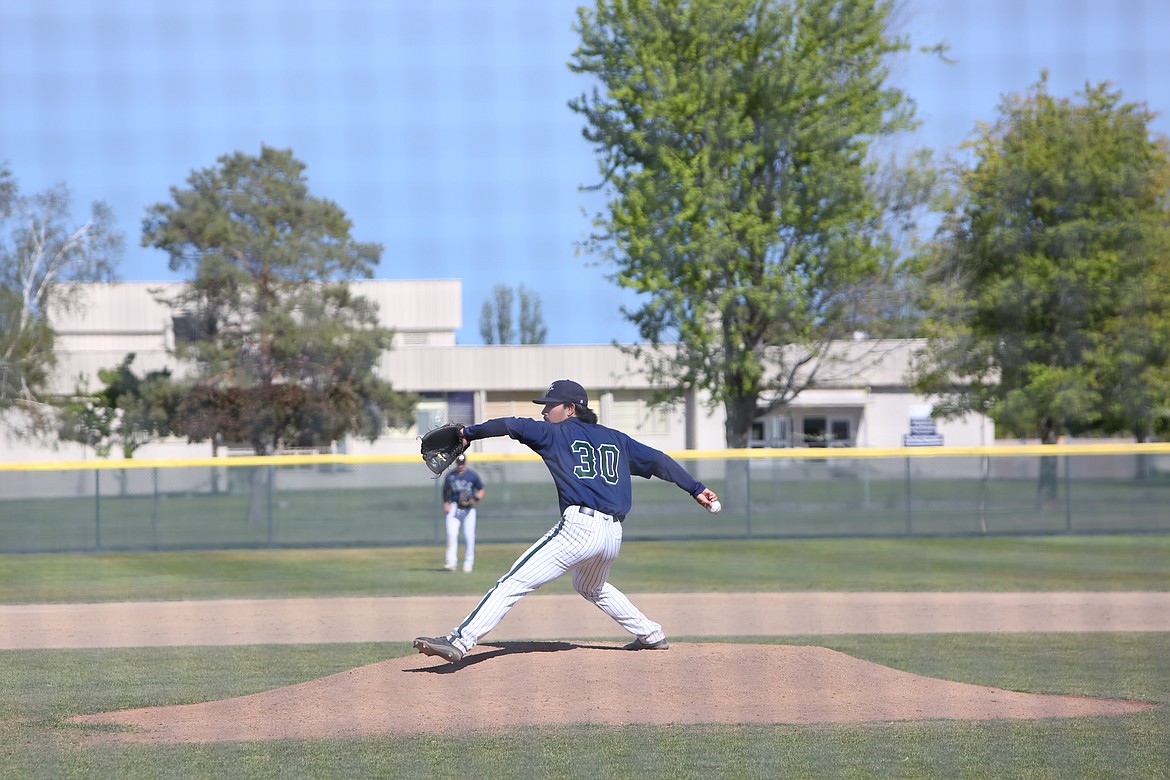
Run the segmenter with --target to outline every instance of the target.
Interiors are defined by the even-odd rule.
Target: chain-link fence
[[[626,540],[785,537],[1150,533],[1170,533],[1170,445],[1070,446],[1043,447],[937,448],[924,450],[766,450],[675,453],[681,463],[721,495],[724,511],[711,517],[675,486],[661,481],[635,479],[634,507],[624,526]],[[0,553],[438,544],[443,538],[440,485],[414,456],[356,457],[326,455],[153,462],[0,464]],[[476,455],[476,466],[488,488],[479,510],[479,542],[531,541],[557,520],[557,497],[544,465],[534,457]]]

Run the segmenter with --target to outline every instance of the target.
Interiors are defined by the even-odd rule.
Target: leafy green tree
[[[496,285],[492,292],[492,298],[483,304],[480,320],[480,334],[485,344],[505,344],[516,343],[517,334],[521,344],[544,344],[547,337],[547,329],[544,324],[539,297],[522,284],[515,289],[506,285]]]
[[[547,337],[547,328],[543,323],[542,306],[539,296],[521,284],[518,289],[519,334],[520,344],[544,344]]]
[[[489,300],[485,301],[481,310],[480,327],[480,334],[485,344],[506,344],[513,343],[515,336],[515,330],[513,322],[514,293],[511,287],[504,285],[496,285]]]
[[[119,449],[126,459],[132,458],[135,451],[149,442],[172,434],[172,422],[176,417],[182,390],[173,380],[169,369],[149,372],[141,378],[134,373],[132,364],[137,355],[130,352],[116,368],[99,370],[98,376],[105,386],[92,394],[80,386],[73,397],[62,409],[60,435],[62,440],[79,442],[93,447],[99,457],[108,457],[114,449]]]
[[[917,262],[924,250],[925,225],[932,224],[948,204],[948,193],[943,185],[942,170],[935,164],[932,151],[917,150],[906,160],[892,159],[879,171],[872,184],[879,206],[889,218],[891,247],[899,262],[883,265],[881,272],[857,287],[853,312],[847,319],[856,330],[876,339],[907,339],[923,337],[923,280]]]
[[[681,396],[691,388],[705,388],[726,413],[726,443],[733,447],[746,447],[763,398],[775,405],[786,403],[817,380],[818,367],[831,358],[829,342],[850,335],[858,326],[858,303],[877,282],[889,287],[896,262],[889,214],[875,187],[874,142],[913,125],[913,105],[904,94],[886,83],[891,59],[909,48],[908,41],[892,34],[894,3],[880,0],[601,0],[577,13],[581,42],[570,63],[571,70],[592,77],[599,86],[569,103],[586,120],[585,137],[596,146],[607,205],[585,247],[616,267],[613,281],[640,294],[641,305],[623,311],[645,342],[634,348],[664,390],[657,400]]]
[[[56,336],[51,324],[53,313],[74,310],[81,305],[79,288],[71,282],[112,281],[123,247],[123,236],[114,229],[112,213],[104,203],[94,202],[89,219],[77,227],[72,221],[69,190],[60,184],[38,194],[23,197],[8,167],[0,166],[0,413],[19,411],[24,415],[13,424],[27,433],[44,430],[53,420],[49,384],[56,362],[54,351]]]
[[[1004,98],[997,121],[980,127],[967,146],[973,159],[955,170],[955,200],[935,241],[926,270],[934,289],[929,346],[915,370],[915,388],[943,396],[940,412],[950,417],[972,409],[992,416],[1001,435],[1036,436],[1051,442],[1071,430],[1128,431],[1142,441],[1165,424],[1170,402],[1170,155],[1167,140],[1150,132],[1151,114],[1106,85],[1088,86],[1076,101],[1048,94],[1046,73],[1028,93]]]
[[[219,158],[217,166],[193,172],[185,189],[171,188],[172,202],[149,207],[141,243],[167,251],[171,270],[192,273],[180,294],[166,301],[177,314],[175,355],[195,363],[197,380],[180,406],[175,428],[193,441],[247,441],[259,455],[299,446],[325,446],[351,432],[375,439],[388,424],[409,424],[414,398],[397,392],[376,374],[379,358],[391,345],[393,332],[379,325],[376,304],[351,292],[348,280],[370,277],[381,256],[381,245],[354,241],[350,222],[337,204],[310,195],[303,166],[289,151],[262,146],[259,157],[236,153]]]

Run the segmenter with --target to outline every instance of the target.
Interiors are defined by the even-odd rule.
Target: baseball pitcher
[[[505,435],[523,443],[543,458],[559,494],[559,521],[517,560],[465,619],[446,636],[415,638],[414,647],[422,653],[458,663],[521,597],[571,571],[574,589],[636,638],[624,647],[630,650],[666,650],[669,646],[663,627],[643,614],[622,592],[608,582],[609,572],[620,551],[623,523],[632,506],[631,476],[655,477],[674,483],[712,514],[720,511],[718,496],[665,453],[637,441],[623,433],[599,424],[583,387],[573,380],[556,380],[535,403],[543,405],[542,421],[519,417],[498,418],[461,429],[458,446],[465,447],[472,440]]]

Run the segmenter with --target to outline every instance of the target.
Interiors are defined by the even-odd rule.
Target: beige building
[[[555,378],[573,378],[585,386],[602,423],[622,429],[653,446],[667,451],[724,449],[723,409],[710,410],[702,393],[671,408],[652,408],[646,403],[651,387],[641,367],[614,345],[559,346],[541,345],[457,346],[455,333],[461,326],[460,280],[396,281],[370,280],[352,283],[356,292],[377,302],[386,325],[396,330],[395,348],[385,354],[378,370],[396,389],[420,394],[415,427],[388,432],[376,441],[352,440],[336,444],[335,451],[356,454],[417,453],[419,430],[447,420],[470,422],[506,415],[538,416],[539,408],[530,402]],[[815,386],[756,422],[752,446],[900,447],[906,444],[971,446],[993,444],[993,424],[983,416],[935,424],[929,419],[930,399],[915,396],[906,385],[905,375],[918,341],[879,342],[860,339],[834,345],[842,359],[819,370]],[[77,313],[53,318],[58,334],[59,365],[54,378],[54,392],[71,393],[79,377],[88,376],[90,390],[98,387],[97,370],[117,366],[130,351],[136,354],[133,368],[137,374],[168,367],[179,377],[184,371],[167,352],[186,323],[157,299],[175,293],[176,283],[129,282],[86,285],[86,306]],[[41,451],[0,439],[0,460],[93,458],[78,447]],[[138,450],[136,458],[210,456],[211,446],[175,440],[153,443]],[[477,442],[474,447],[484,452],[519,452],[525,449],[507,438]]]

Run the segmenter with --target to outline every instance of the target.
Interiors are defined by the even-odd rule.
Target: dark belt
[[[615,522],[623,522],[624,517],[601,512],[592,508],[584,506],[577,506],[579,513],[590,516],[601,516],[603,515],[608,517]]]

